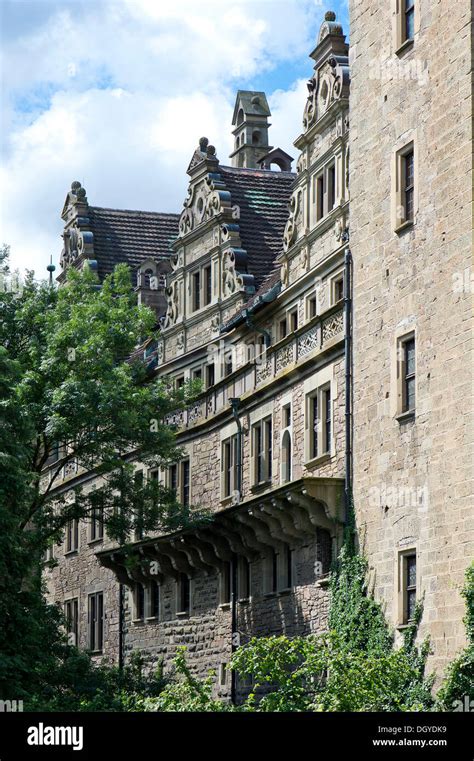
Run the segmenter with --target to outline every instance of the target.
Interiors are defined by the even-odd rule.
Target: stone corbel
[[[190,539],[192,542],[192,537],[182,537],[179,539],[175,539],[170,542],[171,546],[177,549],[177,550],[185,553],[191,566],[192,566],[201,571],[207,576],[212,575],[214,568],[211,563],[206,563],[201,557],[197,549],[189,543]]]
[[[197,538],[203,542],[211,545],[218,560],[222,562],[229,562],[232,558],[232,552],[228,543],[228,541],[221,536],[217,536],[212,533],[201,530],[197,530],[196,533]]]
[[[266,527],[271,535],[276,541],[286,543],[288,542],[288,536],[284,531],[279,521],[267,512],[266,513],[264,504],[260,504],[257,509],[253,510],[253,514],[256,519],[261,521]]]
[[[232,529],[230,523],[224,523],[224,526],[214,525],[213,530],[224,537],[228,542],[232,552],[239,556],[243,556],[250,562],[257,557],[257,553],[246,545],[245,545],[237,531]]]
[[[238,520],[238,515],[235,515],[235,520],[240,523],[240,527],[237,530],[242,538],[243,543],[246,548],[248,548],[248,552],[252,553],[253,557],[260,556],[265,549],[264,545],[258,541],[253,531],[244,524]],[[221,521],[226,528],[230,526],[228,520],[223,521]],[[231,526],[228,531],[235,530]]]
[[[261,520],[255,517],[251,511],[247,513],[237,514],[236,517],[238,521],[249,528],[254,534],[257,540],[264,550],[267,547],[276,548],[282,543],[271,535],[268,526]]]
[[[298,529],[287,506],[284,501],[273,498],[271,501],[272,507],[264,503],[263,510],[272,515],[279,523],[284,533],[288,536],[297,539],[301,539],[306,536],[305,532]]]

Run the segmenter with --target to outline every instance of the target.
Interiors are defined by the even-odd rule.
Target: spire
[[[235,138],[234,150],[230,155],[234,167],[258,168],[259,160],[270,152],[273,148],[268,143],[268,131],[269,125],[268,118],[271,114],[265,93],[260,91],[249,91],[239,90],[237,93],[232,123],[233,128],[232,133]]]

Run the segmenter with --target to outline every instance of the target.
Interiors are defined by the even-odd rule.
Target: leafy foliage
[[[458,657],[450,664],[446,677],[437,695],[437,710],[466,710],[464,701],[472,701],[474,706],[474,561],[466,570],[466,579],[462,594],[466,602],[466,614],[464,619],[468,644]]]
[[[58,657],[64,661],[57,612],[47,606],[42,597],[40,572],[46,547],[60,540],[68,520],[87,518],[100,507],[108,535],[124,545],[131,530],[139,527],[145,535],[154,530],[175,530],[207,518],[202,512],[185,510],[176,501],[175,495],[156,480],[135,478],[130,456],[133,451],[145,468],[166,465],[181,458],[174,431],[165,421],[169,412],[183,405],[198,390],[192,384],[176,392],[163,382],[153,382],[143,362],[129,359],[145,337],[152,337],[156,318],[151,310],[136,303],[127,266],[121,265],[100,285],[88,266],[81,272],[71,269],[66,283],[59,289],[35,281],[32,274],[28,274],[21,289],[0,292],[0,697],[11,698],[29,694],[58,667]],[[55,491],[64,468],[73,464],[77,471],[95,469],[102,483],[95,491],[86,492],[78,485],[65,492]],[[0,273],[8,273],[8,246],[0,250]],[[46,665],[43,673],[37,665],[41,660]]]
[[[153,674],[145,674],[142,655],[137,650],[133,655],[132,662],[121,671],[116,667],[105,665],[93,665],[90,658],[87,654],[69,646],[65,646],[62,658],[58,660],[56,670],[35,694],[26,700],[26,709],[32,711],[43,711],[132,712],[145,710],[146,701],[159,695],[166,683],[163,677],[161,665]]]
[[[144,708],[151,711],[192,712],[217,712],[231,710],[230,706],[218,699],[212,697],[214,681],[214,675],[212,670],[205,679],[199,679],[193,676],[187,664],[185,655],[186,647],[179,647],[174,662],[174,672],[169,683],[165,687],[158,698],[145,700]]]

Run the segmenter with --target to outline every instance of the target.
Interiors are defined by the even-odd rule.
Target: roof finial
[[[325,14],[325,21],[327,21],[334,22],[336,19],[336,15],[334,11],[327,11]]]
[[[52,262],[52,255],[50,255],[50,263],[46,268],[49,273],[49,285],[52,286],[53,284],[53,272],[54,272],[56,268],[55,266]]]
[[[199,147],[201,151],[201,152],[205,152],[207,148],[209,141],[207,137],[201,137],[199,141]]]

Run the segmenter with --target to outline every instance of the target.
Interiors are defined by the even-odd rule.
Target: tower
[[[258,161],[273,149],[268,142],[268,131],[269,125],[268,118],[271,114],[266,97],[265,92],[239,90],[237,93],[232,122],[233,129],[232,133],[235,138],[234,150],[230,155],[233,167],[258,168]]]

